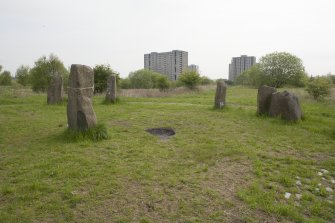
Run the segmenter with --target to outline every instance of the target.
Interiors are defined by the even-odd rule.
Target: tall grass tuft
[[[64,133],[64,138],[69,142],[74,142],[90,140],[93,141],[99,141],[110,138],[109,137],[108,130],[106,126],[103,124],[99,124],[95,126],[83,131],[84,130],[78,130],[66,129]]]
[[[113,102],[109,100],[108,100],[105,98],[102,103],[103,104],[107,105],[114,104],[120,104],[121,102],[121,101],[120,97],[116,97],[116,100]]]

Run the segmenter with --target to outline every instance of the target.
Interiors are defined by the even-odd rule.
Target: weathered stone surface
[[[113,76],[108,77],[107,81],[107,85],[106,100],[113,103],[116,102],[116,77],[112,75]]]
[[[263,85],[265,86],[261,86],[258,90],[257,101],[257,114],[266,114],[266,116],[269,112],[269,108],[270,108],[272,94],[276,92],[276,88]]]
[[[227,87],[224,81],[218,81],[217,84],[215,99],[214,106],[215,108],[219,108],[220,109],[224,107],[226,103],[226,91]]]
[[[93,70],[89,67],[84,65],[72,64],[71,68],[69,80],[68,97],[67,114],[68,118],[68,127],[72,129],[85,130],[96,125],[97,121],[95,113],[93,109],[92,102],[92,97],[94,93],[94,77]]]
[[[269,115],[273,117],[279,116],[284,119],[291,121],[295,121],[301,119],[302,113],[299,102],[298,98],[292,93],[290,93],[286,91],[282,92],[277,92],[272,94],[270,107],[269,111]]]
[[[56,104],[62,102],[63,98],[63,80],[61,76],[56,73],[56,74],[53,75],[48,88],[47,91],[47,103],[50,104]]]

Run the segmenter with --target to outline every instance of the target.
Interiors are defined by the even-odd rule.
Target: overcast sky
[[[21,64],[33,66],[35,60],[44,55],[55,54],[68,66],[74,63],[84,64],[92,66],[99,64],[109,64],[124,77],[131,71],[143,68],[143,55],[152,51],[159,52],[170,51],[176,49],[188,51],[189,64],[199,64],[201,73],[212,78],[228,78],[228,66],[232,57],[239,56],[243,54],[256,56],[257,60],[263,55],[276,51],[286,51],[295,55],[302,59],[307,72],[313,75],[335,73],[335,0],[190,0],[30,0],[0,0],[0,63],[4,69],[9,70],[14,73]]]

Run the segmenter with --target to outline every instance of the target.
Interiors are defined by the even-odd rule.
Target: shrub
[[[28,79],[30,78],[29,75],[29,68],[30,70],[29,66],[27,66],[21,65],[17,70],[15,76],[16,79],[18,83],[24,86],[28,85],[30,80]]]
[[[0,76],[0,85],[11,85],[12,78],[10,73],[9,71],[5,71],[1,73]]]
[[[234,82],[232,80],[228,80],[224,79],[224,82],[228,85],[234,85]]]
[[[193,71],[188,71],[188,70],[184,72],[183,72],[178,79],[179,82],[184,86],[190,89],[192,89],[196,88],[198,84],[199,84],[201,80],[200,76],[197,72]]]
[[[315,98],[313,99],[318,99],[326,96],[330,94],[330,90],[332,86],[332,80],[328,77],[323,76],[319,76],[319,77],[312,78],[308,84],[307,85],[306,91],[312,96]]]
[[[266,77],[262,71],[261,72],[260,66],[259,64],[255,64],[255,65],[251,67],[247,70],[242,73],[236,77],[234,83],[238,85],[245,85],[255,87],[257,88],[262,85],[267,83]]]
[[[165,91],[170,88],[170,83],[167,77],[165,76],[160,76],[159,78],[158,76],[157,82],[157,86],[160,91]]]
[[[135,89],[145,89],[158,88],[158,79],[163,76],[165,75],[155,72],[146,69],[142,69],[134,72],[131,72],[128,77],[130,82],[130,88]]]
[[[125,78],[120,80],[120,85],[121,89],[130,89],[131,87],[130,79],[129,78]]]
[[[209,78],[205,76],[201,76],[203,77],[199,77],[201,78],[200,83],[202,85],[207,85],[214,84],[214,81]]]

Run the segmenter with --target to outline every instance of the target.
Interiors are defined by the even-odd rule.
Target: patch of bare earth
[[[245,222],[249,219],[253,219],[259,222],[279,222],[276,218],[267,214],[260,210],[252,210],[242,201],[237,197],[237,193],[240,189],[248,187],[252,181],[252,166],[251,162],[245,158],[240,160],[231,160],[227,159],[221,162],[219,162],[213,167],[209,169],[207,173],[204,173],[204,179],[202,182],[202,187],[212,190],[218,193],[227,203],[232,204],[224,210],[224,218],[225,222]],[[218,206],[214,206],[211,210],[218,210],[222,207]]]
[[[144,183],[132,180],[123,183],[123,189],[114,191],[109,197],[94,198],[98,200],[95,206],[88,207],[84,204],[79,204],[76,209],[75,214],[75,218],[79,221],[90,219],[95,219],[99,222],[115,222],[123,218],[127,222],[137,222],[141,219],[147,219],[153,222],[184,222],[190,220],[198,220],[202,222],[246,222],[251,219],[261,222],[277,222],[278,220],[271,216],[259,210],[252,210],[242,201],[237,196],[237,191],[249,185],[252,181],[252,171],[251,162],[247,159],[235,161],[227,159],[216,163],[214,166],[209,167],[207,171],[192,174],[180,182],[171,184],[165,181],[152,181]]]

